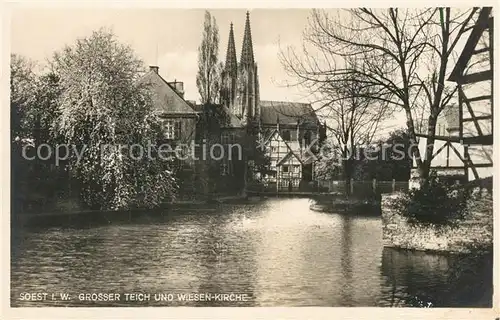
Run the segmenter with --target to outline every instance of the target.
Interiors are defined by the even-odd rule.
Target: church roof
[[[197,113],[186,100],[184,100],[180,94],[167,82],[158,74],[157,70],[152,69],[143,76],[139,81],[139,83],[149,85],[152,92],[153,106],[156,112],[167,115],[180,115],[195,116]]]
[[[304,103],[280,101],[276,101],[260,100],[260,118],[263,125],[277,124],[278,118],[280,124],[296,124],[299,122],[313,125],[317,125],[319,121],[313,108],[310,103]]]

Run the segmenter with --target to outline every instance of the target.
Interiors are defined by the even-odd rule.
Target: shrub
[[[264,182],[257,180],[252,180],[247,182],[247,186],[246,186],[248,191],[259,192],[260,192],[264,191],[266,187],[264,183]]]
[[[467,189],[463,186],[457,185],[451,186],[443,181],[433,172],[430,176],[427,182],[422,185],[419,189],[414,189],[410,190],[402,197],[396,201],[395,205],[401,215],[406,217],[409,223],[428,226],[442,227],[447,226],[455,226],[457,222],[465,218],[468,213],[468,209],[467,204],[469,196]]]

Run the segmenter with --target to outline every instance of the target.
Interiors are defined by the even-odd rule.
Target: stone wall
[[[490,248],[493,242],[493,203],[491,195],[483,193],[481,196],[469,201],[470,215],[464,220],[459,222],[457,228],[446,227],[440,230],[432,227],[417,226],[409,224],[406,218],[398,213],[392,204],[401,194],[382,195],[382,203],[383,241],[385,247],[399,248],[404,249],[427,251],[436,251],[458,253],[468,253],[475,249]]]

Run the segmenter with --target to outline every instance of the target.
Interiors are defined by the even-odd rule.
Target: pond
[[[51,227],[15,229],[12,233],[11,290],[11,307],[37,306],[118,306],[127,307],[150,306],[361,306],[491,307],[492,285],[492,257],[449,256],[405,251],[383,248],[380,216],[367,214],[325,213],[311,211],[309,199],[268,199],[257,203],[240,205],[223,205],[213,210],[196,210],[165,214],[144,213],[133,218],[101,223],[81,223],[68,227]]]

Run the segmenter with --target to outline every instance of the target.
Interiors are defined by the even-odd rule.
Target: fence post
[[[395,188],[395,179],[392,179],[392,192],[394,193],[396,191]]]
[[[353,194],[354,192],[354,179],[351,178],[350,181],[350,194]]]
[[[376,192],[377,182],[378,181],[374,178],[372,181],[372,191],[375,192]]]
[[[279,180],[280,182],[279,175],[279,167],[277,167],[276,174],[276,193],[278,196],[279,192]]]

